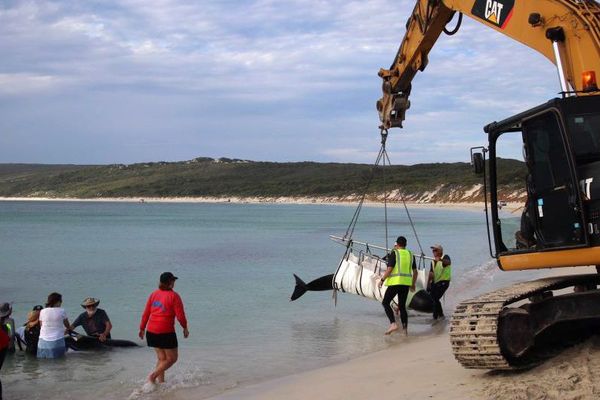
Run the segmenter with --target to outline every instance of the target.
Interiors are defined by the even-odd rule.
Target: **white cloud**
[[[91,38],[102,38],[109,39],[106,34],[104,24],[100,22],[97,22],[97,18],[93,15],[85,18],[67,17],[61,19],[50,26],[53,28],[60,31],[66,31],[67,33],[78,34],[80,33]]]
[[[68,162],[130,162],[156,156],[156,152],[124,154],[119,137],[143,137],[146,148],[155,143],[175,159],[198,155],[252,159],[370,162],[378,147],[375,102],[380,95],[379,67],[389,67],[404,34],[404,24],[412,9],[412,2],[376,1],[225,1],[159,0],[151,2],[127,0],[118,2],[81,3],[19,2],[0,9],[0,46],[0,97],[19,97],[36,109],[35,121],[26,127],[21,121],[31,119],[32,111],[15,103],[0,110],[0,128],[39,138],[39,145]],[[428,161],[419,149],[441,148],[444,152],[429,157],[434,160],[463,160],[461,146],[482,143],[481,126],[542,102],[558,91],[554,67],[538,54],[472,21],[465,20],[457,36],[442,37],[431,53],[429,67],[415,78],[404,132],[390,136],[390,154],[400,154],[401,163]],[[45,161],[42,152],[15,151],[24,147],[15,140],[0,148],[0,161]],[[106,139],[92,154],[85,140],[98,141],[98,137]],[[61,141],[53,140],[57,135],[70,143],[69,151],[61,150]],[[272,139],[273,131],[280,132],[276,141]]]
[[[0,73],[0,95],[19,95],[19,96],[36,94],[37,93],[44,92],[61,85],[61,81],[59,78],[47,75],[37,75],[22,73],[8,74]]]

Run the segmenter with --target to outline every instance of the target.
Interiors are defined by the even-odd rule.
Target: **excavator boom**
[[[382,88],[383,96],[377,103],[377,107],[383,128],[401,127],[407,110],[410,106],[409,98],[412,81],[418,71],[423,71],[428,63],[428,55],[448,23],[456,12],[466,15],[478,22],[518,41],[542,54],[557,66],[562,92],[578,95],[597,90],[593,82],[584,80],[583,75],[590,77],[589,70],[600,74],[600,5],[594,0],[417,0],[415,7],[406,25],[407,30],[390,69],[380,69],[379,75],[383,80]]]
[[[483,128],[488,135],[488,147],[472,156],[478,170],[486,171],[485,153],[489,153],[489,175],[484,177],[484,187],[490,186],[491,229],[494,234],[495,256],[502,270],[516,270],[594,265],[600,270],[600,186],[593,182],[600,182],[600,95],[594,73],[600,73],[600,5],[594,0],[417,0],[406,26],[407,31],[390,69],[380,69],[379,75],[383,80],[383,96],[377,103],[383,130],[401,126],[410,105],[409,97],[414,76],[427,67],[429,53],[442,33],[455,34],[464,15],[539,52],[556,65],[562,96],[498,122],[492,123]],[[537,364],[545,351],[544,344],[551,343],[553,338],[584,337],[585,332],[600,332],[600,274],[553,277],[515,285],[460,302],[450,322],[450,339],[456,359],[466,368],[503,369],[522,368]],[[527,177],[524,184],[527,195],[519,232],[510,232],[510,222],[503,226],[498,210],[498,143],[513,135],[521,137]],[[460,13],[456,29],[449,32],[446,27],[456,12]]]

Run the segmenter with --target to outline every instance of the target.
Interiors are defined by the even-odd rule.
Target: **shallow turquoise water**
[[[388,324],[380,304],[351,295],[339,295],[336,308],[329,292],[309,293],[294,303],[288,302],[294,285],[293,272],[307,281],[334,272],[344,248],[328,239],[328,235],[343,235],[354,212],[354,207],[325,205],[114,203],[95,202],[0,202],[0,246],[1,262],[0,301],[12,301],[17,323],[22,323],[28,310],[35,304],[43,304],[47,294],[55,290],[63,294],[65,310],[72,321],[82,310],[78,304],[87,296],[98,297],[114,324],[113,337],[134,340],[147,295],[155,288],[160,272],[171,271],[180,277],[176,287],[184,301],[192,335],[186,341],[180,336],[180,362],[167,373],[168,384],[157,392],[143,395],[139,390],[156,359],[149,348],[120,349],[102,353],[69,353],[67,359],[58,361],[32,360],[21,354],[8,358],[1,372],[7,399],[79,399],[168,398],[184,388],[193,388],[197,396],[209,396],[222,390],[350,358],[387,347],[396,339],[384,339],[381,334]],[[500,273],[489,257],[483,212],[418,208],[410,210],[423,246],[441,242],[452,257],[455,278],[445,300],[448,311],[459,300],[495,286],[535,275]],[[353,238],[377,244],[385,244],[383,207],[364,208]],[[403,208],[389,209],[391,244],[399,233],[408,237],[410,249],[418,250]],[[410,331],[423,336],[431,332],[430,317],[413,315]]]

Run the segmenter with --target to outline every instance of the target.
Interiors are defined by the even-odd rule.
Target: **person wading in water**
[[[180,296],[173,289],[178,278],[170,272],[166,272],[160,275],[159,288],[149,296],[141,319],[139,337],[143,340],[145,332],[148,346],[154,348],[157,356],[157,363],[155,369],[148,377],[148,381],[153,384],[165,382],[165,371],[175,364],[178,358],[178,343],[175,331],[175,317],[183,328],[183,335],[186,339],[189,334],[183,303]]]

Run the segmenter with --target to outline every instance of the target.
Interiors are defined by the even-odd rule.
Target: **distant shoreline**
[[[232,196],[230,197],[114,197],[92,198],[70,198],[36,197],[0,197],[0,201],[65,202],[114,202],[137,203],[219,203],[242,204],[264,204],[337,205],[353,206],[358,204],[358,199],[352,198],[342,199],[330,197],[240,197]],[[406,204],[412,208],[430,208],[476,210],[484,210],[484,202],[415,202],[407,201]],[[383,206],[383,202],[371,200],[366,200],[364,204],[371,207]],[[513,210],[523,206],[519,203],[508,203],[506,209]],[[388,201],[388,206],[393,207],[402,207],[404,203],[396,201]]]

